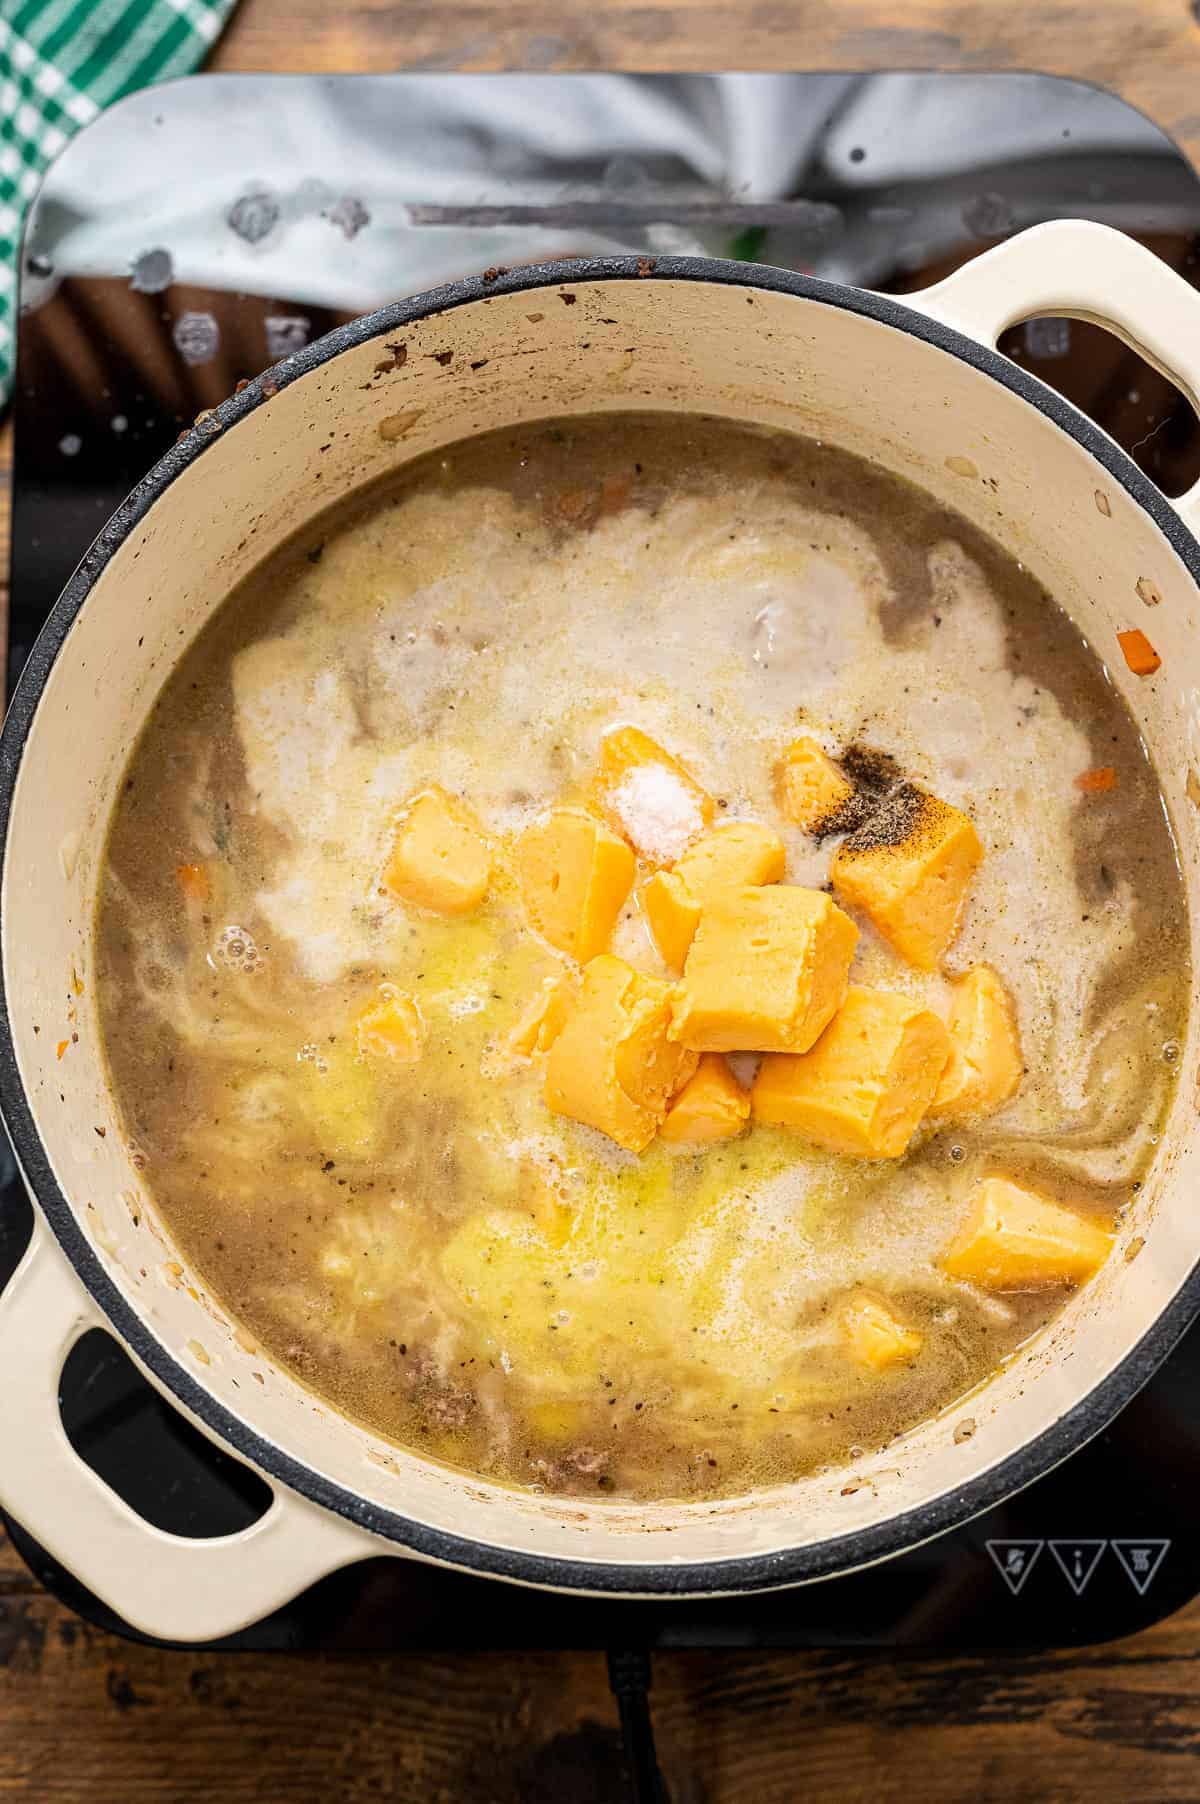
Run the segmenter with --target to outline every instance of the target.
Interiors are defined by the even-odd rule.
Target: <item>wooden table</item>
[[[321,1796],[336,1804],[603,1804],[620,1799],[618,1737],[601,1661],[593,1656],[322,1658],[161,1653],[122,1643],[91,1630],[42,1593],[0,1538],[0,1795],[51,1804],[176,1804],[219,1797],[223,1804],[300,1804]],[[1077,1653],[990,1659],[862,1658],[840,1654],[673,1655],[657,1661],[654,1701],[662,1759],[676,1804],[774,1804],[817,1797],[825,1804],[1019,1804],[1200,1798],[1200,1603],[1131,1641]],[[849,0],[677,0],[557,0],[444,0],[436,7],[405,0],[246,0],[212,61],[218,69],[356,70],[480,68],[671,69],[1041,68],[1110,85],[1154,117],[1200,162],[1200,0],[1094,0],[1086,7]],[[0,510],[0,570],[7,567],[7,509]],[[7,441],[0,441],[0,481],[7,490]]]

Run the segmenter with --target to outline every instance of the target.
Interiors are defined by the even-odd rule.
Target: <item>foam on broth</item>
[[[303,1380],[388,1437],[518,1484],[649,1497],[712,1495],[780,1481],[883,1443],[975,1386],[1055,1312],[1063,1292],[992,1297],[941,1276],[936,1263],[979,1176],[999,1170],[1113,1223],[1144,1176],[1166,1106],[1189,993],[1182,886],[1155,776],[1117,695],[1067,619],[1011,559],[915,490],[829,448],[712,421],[628,416],[540,426],[455,446],[284,550],[231,596],[169,681],[133,755],[112,823],[95,930],[101,1021],[118,1108],[167,1225],[226,1307]],[[775,1129],[695,1153],[658,1144],[638,1159],[543,1108],[538,1069],[500,1070],[496,1049],[557,957],[529,931],[509,880],[468,920],[438,920],[380,896],[378,879],[398,804],[431,780],[464,795],[498,841],[585,783],[602,732],[621,721],[640,725],[690,764],[729,817],[779,821],[771,795],[773,758],[799,728],[892,752],[907,774],[972,815],[987,849],[948,970],[988,960],[1014,995],[1028,1073],[1016,1098],[989,1121],[922,1131],[906,1159],[875,1166],[822,1153]],[[886,1292],[927,1337],[919,1360],[880,1379],[851,1366],[837,1332],[836,1304],[859,1281]],[[420,1064],[390,1067],[357,1057],[352,1021],[385,980],[418,995],[429,1033]],[[855,977],[946,1003],[946,981],[907,968],[865,929]],[[831,849],[788,829],[789,881],[825,883]],[[663,971],[632,900],[613,947],[645,970]],[[1088,796],[1072,779],[1097,764],[1115,767],[1117,788]],[[208,900],[182,893],[177,866],[205,868]]]

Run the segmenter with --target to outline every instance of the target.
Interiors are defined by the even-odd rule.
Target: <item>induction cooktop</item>
[[[1012,231],[1049,218],[1083,215],[1130,231],[1200,287],[1200,180],[1170,140],[1127,105],[1096,89],[1036,75],[910,75],[400,75],[381,77],[204,76],[134,95],[77,136],[50,170],[28,220],[23,251],[16,382],[10,685],[66,578],[109,513],[195,416],[270,364],[359,312],[481,268],[604,252],[695,253],[785,266],[896,293],[923,287]],[[1000,1649],[1085,1643],[1131,1633],[1200,1592],[1200,1328],[1194,1329],[1109,1430],[1040,1482],[962,1529],[863,1573],[768,1596],[627,1604],[525,1592],[395,1558],[373,1558],[329,1579],[223,1645],[268,1648],[831,1646]],[[71,1352],[60,1387],[63,1421],[76,1450],[146,1518],[173,1533],[209,1537],[241,1529],[266,1508],[267,1487],[194,1430],[144,1383],[113,1339],[95,1329]],[[1172,385],[1097,327],[1062,319],[1029,319],[1007,332],[1001,347],[1093,415],[1169,495],[1200,477],[1200,423]],[[38,1546],[36,1520],[6,1526],[35,1574],[68,1604],[106,1629],[134,1633]],[[0,1288],[11,1274],[29,1236],[30,1210],[4,1142],[0,1219]]]

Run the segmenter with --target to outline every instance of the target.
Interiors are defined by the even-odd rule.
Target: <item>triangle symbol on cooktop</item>
[[[1144,1595],[1155,1576],[1171,1544],[1170,1539],[1152,1538],[1114,1538],[1111,1544],[1132,1584],[1140,1595]]]
[[[1018,1595],[1028,1578],[1045,1544],[1043,1540],[988,1540],[986,1544],[987,1550],[1000,1575],[1014,1596]]]
[[[1090,1580],[1108,1543],[1105,1539],[1084,1539],[1050,1540],[1049,1545],[1054,1557],[1076,1596],[1080,1596]]]

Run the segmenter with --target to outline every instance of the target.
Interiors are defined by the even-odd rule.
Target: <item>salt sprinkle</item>
[[[622,827],[640,853],[659,862],[669,862],[679,857],[689,844],[703,829],[704,822],[699,803],[694,793],[676,774],[659,764],[642,764],[630,770],[610,794],[610,804]]]

